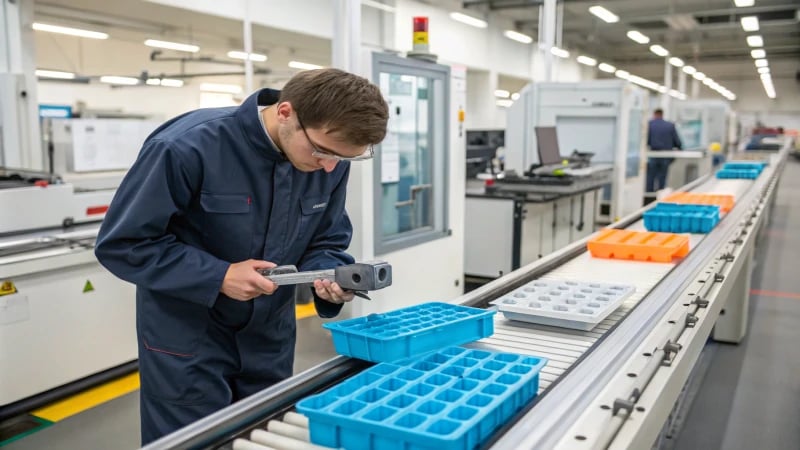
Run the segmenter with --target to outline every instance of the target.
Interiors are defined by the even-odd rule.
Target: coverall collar
[[[258,106],[269,106],[277,103],[279,99],[280,91],[266,88],[256,92],[251,95],[241,104],[236,113],[237,118],[241,124],[243,132],[251,147],[271,160],[284,161],[285,157],[271,144],[264,134],[265,130],[258,118]]]

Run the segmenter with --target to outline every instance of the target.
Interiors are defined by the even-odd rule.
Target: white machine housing
[[[730,131],[728,123],[731,118],[731,112],[729,103],[723,100],[708,99],[706,100],[690,100],[674,103],[672,107],[672,115],[684,149],[690,150],[697,149],[705,149],[713,142],[721,143],[722,149],[728,149]]]
[[[567,156],[574,150],[594,153],[592,164],[606,163],[614,166],[613,182],[610,190],[600,202],[609,204],[609,219],[614,221],[639,209],[642,205],[645,178],[646,122],[645,112],[647,96],[644,90],[624,80],[597,80],[575,83],[531,83],[520,91],[520,97],[509,109],[507,119],[505,168],[522,173],[539,162],[535,133],[535,127],[546,126],[556,126],[561,156]]]

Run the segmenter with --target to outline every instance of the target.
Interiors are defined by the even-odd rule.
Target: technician
[[[347,252],[353,229],[344,207],[350,161],[370,159],[387,132],[388,107],[379,89],[364,78],[335,69],[303,71],[289,80],[282,91],[263,89],[248,97],[240,107],[200,109],[167,121],[146,140],[138,158],[119,187],[102,224],[95,251],[99,261],[115,275],[137,285],[137,326],[141,385],[140,400],[142,445],[146,444],[292,375],[296,332],[293,286],[278,287],[256,271],[290,263],[302,271],[326,269],[355,262]],[[333,318],[354,295],[329,281],[315,280],[313,292],[318,315]]]
[[[654,117],[649,121],[648,128],[648,147],[653,151],[682,149],[682,144],[677,132],[674,124],[663,119],[663,110],[659,108],[654,111]],[[649,158],[647,166],[646,183],[646,192],[653,193],[658,190],[666,188],[666,183],[669,166],[673,160],[672,158]]]

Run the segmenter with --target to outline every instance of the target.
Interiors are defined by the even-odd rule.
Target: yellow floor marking
[[[296,305],[296,319],[298,320],[314,316],[317,314],[315,307],[314,302],[308,302],[310,303]]]
[[[139,373],[135,372],[107,383],[87,390],[32,412],[32,415],[48,420],[52,422],[57,422],[103,403],[139,389],[140,384],[139,377]]]

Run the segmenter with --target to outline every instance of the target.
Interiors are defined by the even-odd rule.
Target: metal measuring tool
[[[259,270],[260,274],[279,286],[310,283],[317,279],[335,281],[342,289],[352,291],[357,296],[370,300],[365,292],[384,288],[392,284],[392,276],[391,265],[384,261],[372,261],[340,266],[333,269],[301,272],[293,265],[278,266],[270,269]]]

